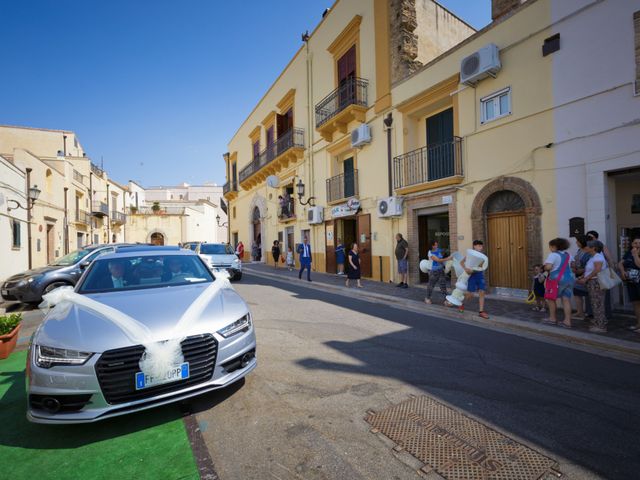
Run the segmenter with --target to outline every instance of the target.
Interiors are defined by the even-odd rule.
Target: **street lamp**
[[[228,222],[224,222],[221,224],[220,222],[221,218],[219,214],[216,216],[217,226],[219,227],[223,227],[227,226],[228,228]]]
[[[11,202],[15,203],[16,207],[7,207],[7,212],[16,209],[24,209],[28,211],[32,209],[34,205],[34,203],[38,198],[41,192],[41,190],[35,184],[33,187],[29,188],[28,193],[28,197],[27,206],[23,207],[17,200],[7,200],[7,203]]]
[[[303,199],[305,192],[305,186],[301,179],[300,178],[298,182],[296,185],[298,198],[301,205],[306,205],[315,206],[314,202],[315,198],[316,197],[309,197],[307,201],[303,202],[302,198]]]

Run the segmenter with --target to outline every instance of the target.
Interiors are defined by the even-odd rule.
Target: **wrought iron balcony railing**
[[[300,128],[293,128],[279,137],[273,144],[268,146],[246,166],[239,171],[239,180],[242,182],[290,149],[295,147],[304,148],[304,130]]]
[[[92,206],[92,215],[99,216],[107,216],[109,213],[108,207],[106,203],[98,201],[93,201]]]
[[[394,161],[394,189],[400,189],[406,187],[425,183],[450,177],[463,176],[462,147],[462,139],[457,136],[451,141],[417,149],[396,157]]]
[[[359,194],[358,190],[358,170],[353,170],[355,171],[337,175],[326,180],[327,196],[327,202],[334,202],[356,196]]]
[[[112,211],[110,217],[112,223],[123,224],[127,223],[126,222],[126,214],[122,212],[116,211]]]
[[[316,128],[321,126],[351,105],[358,105],[367,107],[368,81],[357,77],[353,77],[346,80],[336,89],[328,95],[320,102],[315,107]]]
[[[231,182],[227,181],[223,186],[223,195],[225,195],[230,192],[237,192],[237,183],[235,182]]]
[[[90,165],[92,173],[102,178],[104,174],[104,170],[93,163],[91,163]]]
[[[91,225],[91,217],[88,212],[81,210],[76,210],[75,215],[75,223],[87,225]]]

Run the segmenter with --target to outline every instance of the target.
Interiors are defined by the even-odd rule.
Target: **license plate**
[[[1,295],[6,296],[8,296],[8,290],[4,289],[1,291]]]
[[[163,375],[158,377],[151,376],[141,372],[136,372],[135,377],[136,391],[154,386],[173,382],[189,378],[189,363],[186,362],[179,365],[174,366]]]

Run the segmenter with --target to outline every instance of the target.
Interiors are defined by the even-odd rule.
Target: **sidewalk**
[[[487,295],[485,309],[493,321],[500,323],[509,322],[525,329],[573,343],[583,343],[601,348],[626,351],[640,356],[640,334],[629,331],[626,327],[634,322],[630,316],[617,314],[609,321],[607,334],[597,334],[588,332],[589,323],[574,318],[572,321],[574,328],[570,330],[542,323],[548,314],[532,311],[532,306],[527,303],[493,295]],[[363,289],[349,288],[357,296],[396,303],[434,315],[462,318],[486,322],[478,317],[478,302],[477,297],[465,303],[465,314],[460,314],[456,308],[447,308],[443,306],[444,299],[439,290],[433,290],[432,305],[425,305],[424,300],[427,290],[423,287],[398,288],[395,284],[375,281],[362,280]],[[242,265],[246,272],[283,280],[290,282],[300,282],[302,286],[308,286],[307,280],[298,280],[296,271],[289,271],[285,268],[277,268],[260,263],[249,263]],[[312,282],[309,286],[317,288],[325,287],[333,291],[346,289],[344,282],[346,277],[316,272],[311,273]],[[562,320],[562,312],[558,312],[558,317]]]

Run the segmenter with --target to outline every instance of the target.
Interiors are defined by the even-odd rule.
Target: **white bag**
[[[427,254],[427,270],[430,271],[433,269],[433,261],[431,258],[431,251],[429,250]]]
[[[609,290],[622,283],[620,278],[611,268],[607,268],[600,271],[597,276],[601,289],[605,290]]]

